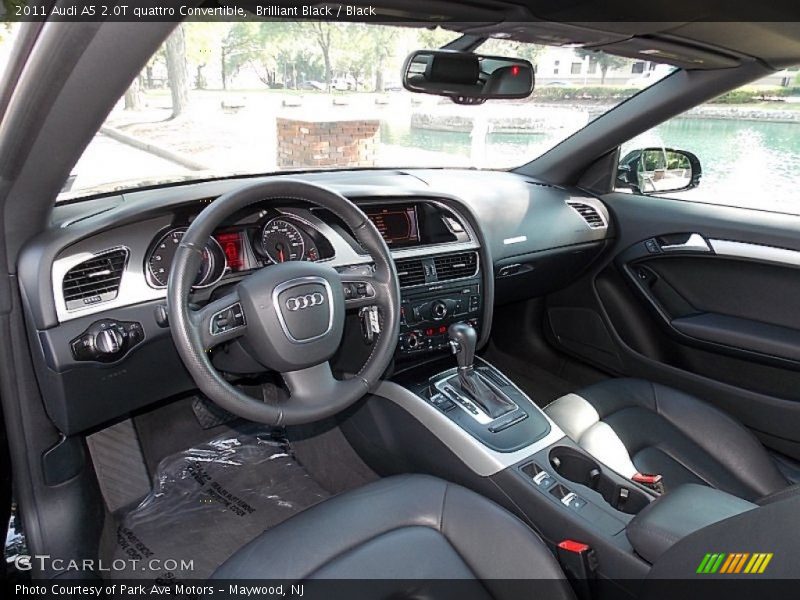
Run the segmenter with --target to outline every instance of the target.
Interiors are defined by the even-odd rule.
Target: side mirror
[[[700,162],[696,155],[688,151],[665,148],[645,148],[631,151],[622,158],[619,165],[617,175],[617,184],[623,187],[628,187],[638,194],[656,194],[689,190],[698,186],[702,175]]]
[[[455,102],[465,104],[480,104],[489,99],[517,99],[529,97],[534,88],[534,68],[528,60],[480,55],[467,52],[440,50],[418,50],[409,55],[404,64],[403,71],[403,84],[406,89],[412,92],[450,97]]]

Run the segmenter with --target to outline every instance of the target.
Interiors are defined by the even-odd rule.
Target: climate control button
[[[420,343],[420,338],[416,333],[412,332],[406,336],[406,347],[411,350],[417,349]]]

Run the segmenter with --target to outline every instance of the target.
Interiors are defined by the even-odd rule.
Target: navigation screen
[[[366,208],[365,213],[374,224],[389,246],[407,245],[421,242],[420,241],[416,206],[401,206],[374,208]]]

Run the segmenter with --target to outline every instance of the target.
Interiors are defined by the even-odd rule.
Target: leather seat
[[[789,486],[789,482],[781,473],[762,445],[752,433],[729,415],[690,395],[652,382],[636,379],[610,379],[559,398],[546,407],[545,411],[569,437],[600,462],[628,478],[637,473],[662,474],[666,491],[684,483],[705,484],[750,501],[758,501]]]
[[[294,581],[320,579],[447,580],[529,580],[529,584],[508,587],[499,581],[493,590],[491,581],[478,585],[481,597],[509,598],[530,597],[531,586],[548,585],[547,597],[572,598],[572,593],[556,560],[538,536],[516,517],[491,501],[467,489],[436,478],[420,475],[405,475],[387,478],[325,501],[295,516],[262,534],[229,558],[212,576],[216,579],[262,579]],[[534,579],[550,580],[545,584]]]

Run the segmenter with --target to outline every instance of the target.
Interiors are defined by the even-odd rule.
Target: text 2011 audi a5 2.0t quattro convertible
[[[19,596],[88,596],[434,598],[534,598],[781,597],[792,593],[800,568],[800,21],[796,6],[724,7],[712,2],[617,3],[610,18],[588,1],[497,0],[323,4],[295,2],[91,3],[7,2],[0,37],[0,225],[0,392],[5,436],[3,501],[8,589]],[[304,8],[332,12],[326,20],[304,20]],[[374,21],[351,19],[353,7],[376,13]]]

